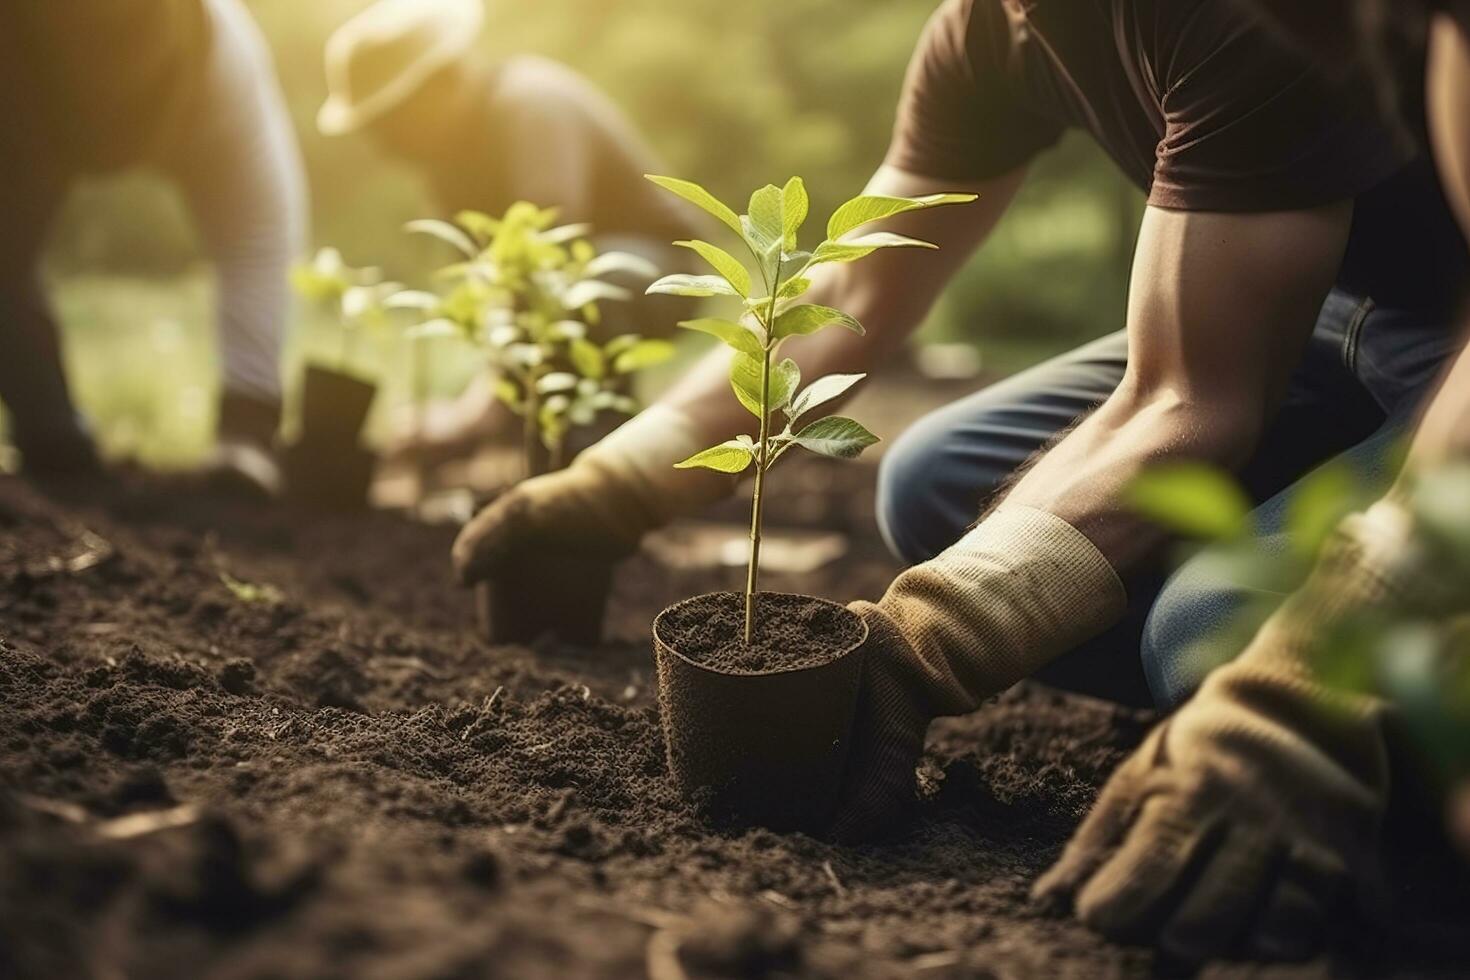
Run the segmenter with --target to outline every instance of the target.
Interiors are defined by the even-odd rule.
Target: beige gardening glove
[[[1116,772],[1056,866],[1038,881],[1033,893],[1042,901],[1071,904],[1082,921],[1112,938],[1155,943],[1168,955],[1195,962],[1237,952],[1274,959],[1307,956],[1319,945],[1329,912],[1350,887],[1374,882],[1378,832],[1390,783],[1383,726],[1387,709],[1380,699],[1326,688],[1316,680],[1308,659],[1313,639],[1344,614],[1412,597],[1420,604],[1456,588],[1423,571],[1405,510],[1386,502],[1343,522],[1306,584],[1274,615],[1239,659],[1211,675],[1194,699],[1152,732],[1140,749]]]
[[[870,632],[864,678],[835,835],[847,839],[872,837],[892,827],[915,800],[915,772],[932,719],[965,713],[1116,622],[1126,607],[1125,589],[1108,561],[1083,534],[1056,516],[1024,506],[1002,507],[943,554],[898,576],[880,603],[856,602],[849,607],[865,619]]]
[[[673,465],[719,440],[707,439],[684,414],[663,406],[653,406],[580,455],[566,470],[524,481],[489,504],[461,532],[452,549],[452,560],[461,583],[470,584],[515,571],[526,558],[543,552],[613,562],[634,553],[644,535],[685,514],[694,512],[727,496],[734,489],[735,478],[702,470],[675,470]]]

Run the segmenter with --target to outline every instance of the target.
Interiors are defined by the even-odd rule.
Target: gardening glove
[[[1457,587],[1434,579],[1413,544],[1410,518],[1397,504],[1385,503],[1343,522],[1305,585],[1283,605],[1236,661],[1212,674],[1192,701],[1153,731],[1139,750],[1117,771],[1056,865],[1036,883],[1034,895],[1045,902],[1070,902],[1085,923],[1114,938],[1156,942],[1165,953],[1194,963],[1235,951],[1268,958],[1309,956],[1320,942],[1330,909],[1350,885],[1374,882],[1378,831],[1389,785],[1383,700],[1327,687],[1316,679],[1310,661],[1314,641],[1347,612],[1360,612],[1412,597],[1416,604],[1446,602]]]
[[[850,606],[868,625],[870,637],[852,748],[834,835],[845,840],[872,837],[893,825],[915,799],[915,772],[933,718],[966,713],[1114,623],[1126,609],[1125,589],[1109,562],[1083,534],[1055,515],[1025,506],[1004,506],[937,558],[901,573],[880,603],[858,602]]]
[[[453,546],[452,561],[461,582],[468,585],[514,571],[526,557],[548,551],[563,556],[615,561],[633,553],[646,533],[732,493],[736,478],[701,470],[675,470],[673,465],[706,447],[710,442],[682,412],[662,406],[653,406],[580,455],[566,470],[524,481],[492,502],[463,529]]]

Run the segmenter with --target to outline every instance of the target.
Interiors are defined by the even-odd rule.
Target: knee
[[[1229,649],[1226,633],[1243,604],[1244,591],[1211,574],[1199,561],[1188,563],[1172,576],[1160,593],[1145,623],[1141,643],[1141,653],[1145,675],[1157,707],[1165,711],[1178,707],[1196,691],[1210,671],[1227,659]]]
[[[916,564],[934,557],[945,545],[936,543],[944,534],[938,528],[947,523],[940,507],[935,475],[942,462],[944,452],[938,435],[921,423],[905,432],[887,448],[879,464],[875,505],[877,522],[881,533],[891,552],[904,564]]]

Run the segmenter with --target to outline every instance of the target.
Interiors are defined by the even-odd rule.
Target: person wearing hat
[[[282,406],[279,362],[289,305],[288,269],[305,240],[308,196],[298,148],[266,43],[240,0],[74,0],[66,3],[19,3],[0,6],[0,107],[7,122],[6,151],[0,155],[0,396],[9,412],[11,438],[21,454],[23,470],[38,476],[93,474],[100,468],[93,440],[73,405],[61,359],[57,331],[41,281],[40,263],[47,230],[73,184],[86,177],[147,167],[164,175],[179,189],[215,265],[222,384],[217,441],[203,472],[259,494],[278,491],[282,477],[271,448]]]
[[[447,216],[468,209],[497,215],[519,199],[558,208],[561,221],[590,223],[596,245],[640,254],[666,272],[689,271],[689,254],[670,243],[701,236],[701,216],[646,182],[643,175],[664,170],[655,155],[626,115],[600,90],[568,67],[538,56],[518,56],[493,64],[473,54],[484,23],[483,0],[380,0],[338,29],[325,45],[325,68],[329,94],[318,115],[318,129],[328,136],[358,133],[425,176],[439,210]],[[442,458],[470,450],[496,431],[503,416],[487,382],[477,383],[452,408],[431,412],[424,431],[410,434],[399,446],[398,455]],[[605,332],[663,333],[688,313],[688,304],[674,297],[640,297],[634,304],[608,304]]]

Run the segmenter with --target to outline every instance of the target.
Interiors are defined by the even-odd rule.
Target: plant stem
[[[776,345],[768,343],[763,350],[760,403],[761,409],[756,461],[756,471],[752,502],[751,543],[745,598],[745,621],[744,636],[747,647],[753,642],[754,626],[758,597],[757,588],[761,540],[764,483],[769,461],[769,435],[771,413],[770,398],[771,362]],[[770,299],[764,325],[768,336],[774,328],[776,307],[781,278],[778,265],[775,282],[770,285]]]
[[[761,537],[764,481],[767,467],[767,455],[770,411],[769,400],[771,361],[771,352],[768,348],[763,353],[761,396],[762,415],[760,421],[750,536],[751,544],[745,596],[745,614],[744,637],[746,645],[752,644],[757,598],[757,584]]]

